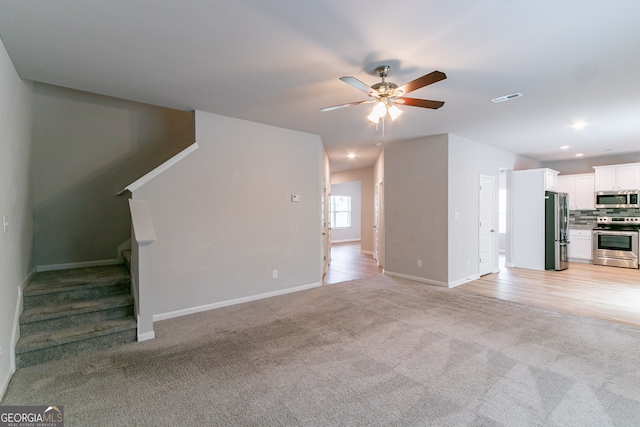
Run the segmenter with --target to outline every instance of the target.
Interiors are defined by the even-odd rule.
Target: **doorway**
[[[494,177],[487,175],[480,175],[479,184],[479,275],[482,276],[493,272],[495,235],[494,207],[495,185]]]
[[[360,242],[344,242],[342,243],[336,243],[331,245],[332,255],[331,262],[323,283],[326,285],[338,283],[367,277],[371,277],[382,273],[382,268],[379,267],[371,255],[363,254],[360,248]]]

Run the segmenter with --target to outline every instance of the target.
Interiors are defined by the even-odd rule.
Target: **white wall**
[[[347,228],[337,228],[335,224],[331,224],[331,242],[357,241],[361,240],[361,198],[361,184],[358,180],[357,182],[348,182],[335,184],[331,183],[331,196],[346,196],[351,197],[351,226]]]
[[[173,110],[44,84],[36,83],[34,87],[34,141],[32,158],[34,190],[35,265],[44,266],[113,259],[117,258],[117,247],[129,239],[130,227],[127,196],[116,196],[117,192],[189,145],[193,144],[193,113]]]
[[[318,136],[197,111],[196,116],[196,138],[200,148],[173,167],[134,192],[133,198],[148,200],[158,240],[152,245],[153,309],[156,320],[195,312],[248,299],[319,285],[321,281],[321,192],[324,148]],[[300,202],[292,202],[291,194],[300,195]],[[272,278],[272,270],[278,270],[278,278]]]
[[[495,220],[494,225],[497,231],[498,219],[498,198],[500,169],[527,169],[541,167],[539,162],[519,156],[510,152],[493,147],[455,135],[449,133],[448,138],[449,155],[448,159],[449,169],[449,241],[448,284],[462,283],[477,275],[479,270],[479,249],[478,245],[479,235],[479,178],[480,174],[494,177]],[[497,233],[495,233],[494,256],[494,270],[498,269],[498,246]],[[455,212],[459,212],[459,220],[454,219]]]
[[[386,273],[410,277],[428,283],[446,286],[454,286],[477,276],[479,269],[478,227],[479,215],[479,174],[494,176],[496,200],[495,211],[497,221],[497,198],[500,168],[523,169],[540,167],[538,162],[455,135],[449,134],[432,136],[417,140],[393,144],[385,148],[384,166],[385,194],[385,205]],[[494,267],[497,267],[497,254],[498,246],[496,240]],[[422,267],[418,267],[417,260],[422,261]]]
[[[29,182],[29,162],[31,146],[32,90],[31,83],[23,81],[19,78],[2,42],[0,41],[0,222],[0,399],[3,395],[13,370],[12,364],[13,342],[15,330],[15,322],[21,303],[21,288],[33,269],[32,252],[33,227],[31,214],[32,210],[32,195]],[[7,232],[3,231],[2,216],[7,218],[9,225]]]

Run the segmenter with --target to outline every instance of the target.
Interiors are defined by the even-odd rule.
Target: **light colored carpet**
[[[640,329],[535,308],[380,275],[156,323],[157,339],[20,370],[14,375],[2,405],[64,405],[66,426],[210,426],[348,425],[357,426],[423,425],[434,426],[637,426],[640,418]]]

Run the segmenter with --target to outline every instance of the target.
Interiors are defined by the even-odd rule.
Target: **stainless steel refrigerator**
[[[567,194],[547,191],[545,194],[545,270],[563,270],[568,268],[568,233],[569,229],[568,225],[569,221],[568,201]]]

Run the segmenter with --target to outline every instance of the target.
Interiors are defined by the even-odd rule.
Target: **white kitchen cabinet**
[[[576,229],[569,229],[569,235],[568,256],[570,261],[587,262],[592,261],[592,230]]]
[[[558,177],[559,172],[554,170],[548,169],[544,169],[545,189],[549,191],[556,191],[557,187],[557,183]]]
[[[640,163],[631,163],[629,164],[602,166],[595,166],[595,191],[607,191],[630,190],[640,190]]]
[[[574,174],[572,175],[562,175],[557,177],[557,191],[567,193],[569,198],[569,210],[594,210],[595,174]]]

